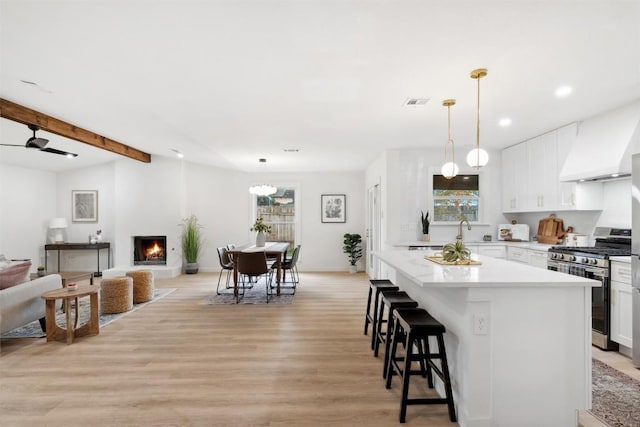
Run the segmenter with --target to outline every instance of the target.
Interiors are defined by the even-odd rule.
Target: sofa
[[[53,274],[30,280],[28,266],[25,273],[16,274],[16,269],[11,267],[0,270],[0,279],[3,289],[0,289],[0,333],[4,333],[33,321],[43,319],[45,315],[45,303],[41,296],[45,292],[63,287],[61,275]],[[44,325],[43,320],[40,325]]]

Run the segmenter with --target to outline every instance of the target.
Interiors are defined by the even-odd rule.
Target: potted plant
[[[271,226],[269,226],[264,223],[262,218],[257,218],[250,231],[257,231],[256,240],[256,246],[261,247],[265,246],[266,238],[266,233],[271,233]]]
[[[458,240],[454,243],[450,243],[443,246],[442,252],[444,261],[453,263],[462,264],[468,264],[470,260],[470,250],[465,246],[461,240]]]
[[[358,234],[352,234],[346,233],[344,235],[343,248],[343,252],[348,255],[349,260],[350,264],[350,273],[357,273],[357,266],[356,264],[363,256],[361,244],[362,240],[361,236]]]
[[[426,216],[421,210],[421,215],[422,235],[422,239],[427,242],[430,241],[429,232],[429,224],[430,226],[429,217],[429,211],[427,211]]]
[[[194,274],[198,272],[198,259],[202,246],[202,239],[201,230],[202,226],[199,224],[196,216],[192,214],[189,217],[182,220],[182,240],[181,238],[184,260],[185,258],[185,265],[184,269],[186,274]]]
[[[37,267],[37,276],[40,277],[45,276],[46,272],[45,271],[45,267],[41,265]]]

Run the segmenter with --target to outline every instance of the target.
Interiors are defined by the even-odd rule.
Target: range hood
[[[594,181],[612,179],[631,175],[631,155],[640,152],[640,100],[627,106],[616,109],[578,123],[576,137],[563,166],[560,172],[560,181]]]

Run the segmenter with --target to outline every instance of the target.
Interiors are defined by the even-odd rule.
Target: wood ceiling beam
[[[0,98],[0,117],[6,118],[27,125],[37,125],[40,129],[65,137],[111,152],[136,160],[146,163],[151,163],[151,155],[147,153],[90,131],[23,106],[4,99]]]

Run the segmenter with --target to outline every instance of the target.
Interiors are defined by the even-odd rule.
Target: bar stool
[[[447,404],[451,422],[457,421],[452,393],[451,382],[449,374],[443,336],[445,332],[445,327],[431,316],[426,310],[411,308],[399,308],[392,313],[395,325],[393,330],[391,352],[388,362],[386,382],[386,388],[390,389],[393,376],[397,373],[402,379],[402,391],[400,417],[400,423],[406,422],[406,405],[425,404]],[[426,362],[426,374],[429,388],[433,388],[433,372],[443,381],[445,390],[445,398],[408,398],[409,383],[411,375],[424,374],[423,370],[411,370],[411,366],[414,361]],[[405,356],[397,357],[397,348],[402,335],[405,339]],[[438,353],[432,353],[429,348],[428,337],[436,337],[438,346]],[[419,350],[425,349],[417,355],[413,355],[413,347],[415,343]],[[434,359],[440,359],[441,369],[435,365]]]
[[[399,290],[399,288],[393,284],[389,279],[371,279],[368,295],[364,329],[364,335],[368,335],[368,327],[371,322],[374,328],[376,322],[379,300],[380,291],[384,289],[389,290]],[[371,314],[371,307],[372,297],[374,297],[374,307],[373,314]],[[373,348],[373,338],[372,340],[372,350]],[[374,335],[375,333],[375,327],[374,329]]]
[[[377,318],[374,348],[374,356],[378,358],[379,347],[381,342],[385,344],[385,355],[383,371],[383,379],[387,376],[387,365],[391,340],[389,339],[394,329],[394,319],[392,315],[395,309],[402,308],[418,308],[418,303],[414,300],[404,291],[397,291],[383,290],[381,293],[381,301]],[[387,327],[385,332],[382,331],[382,323],[387,322]],[[384,319],[385,306],[387,309],[387,320]]]

